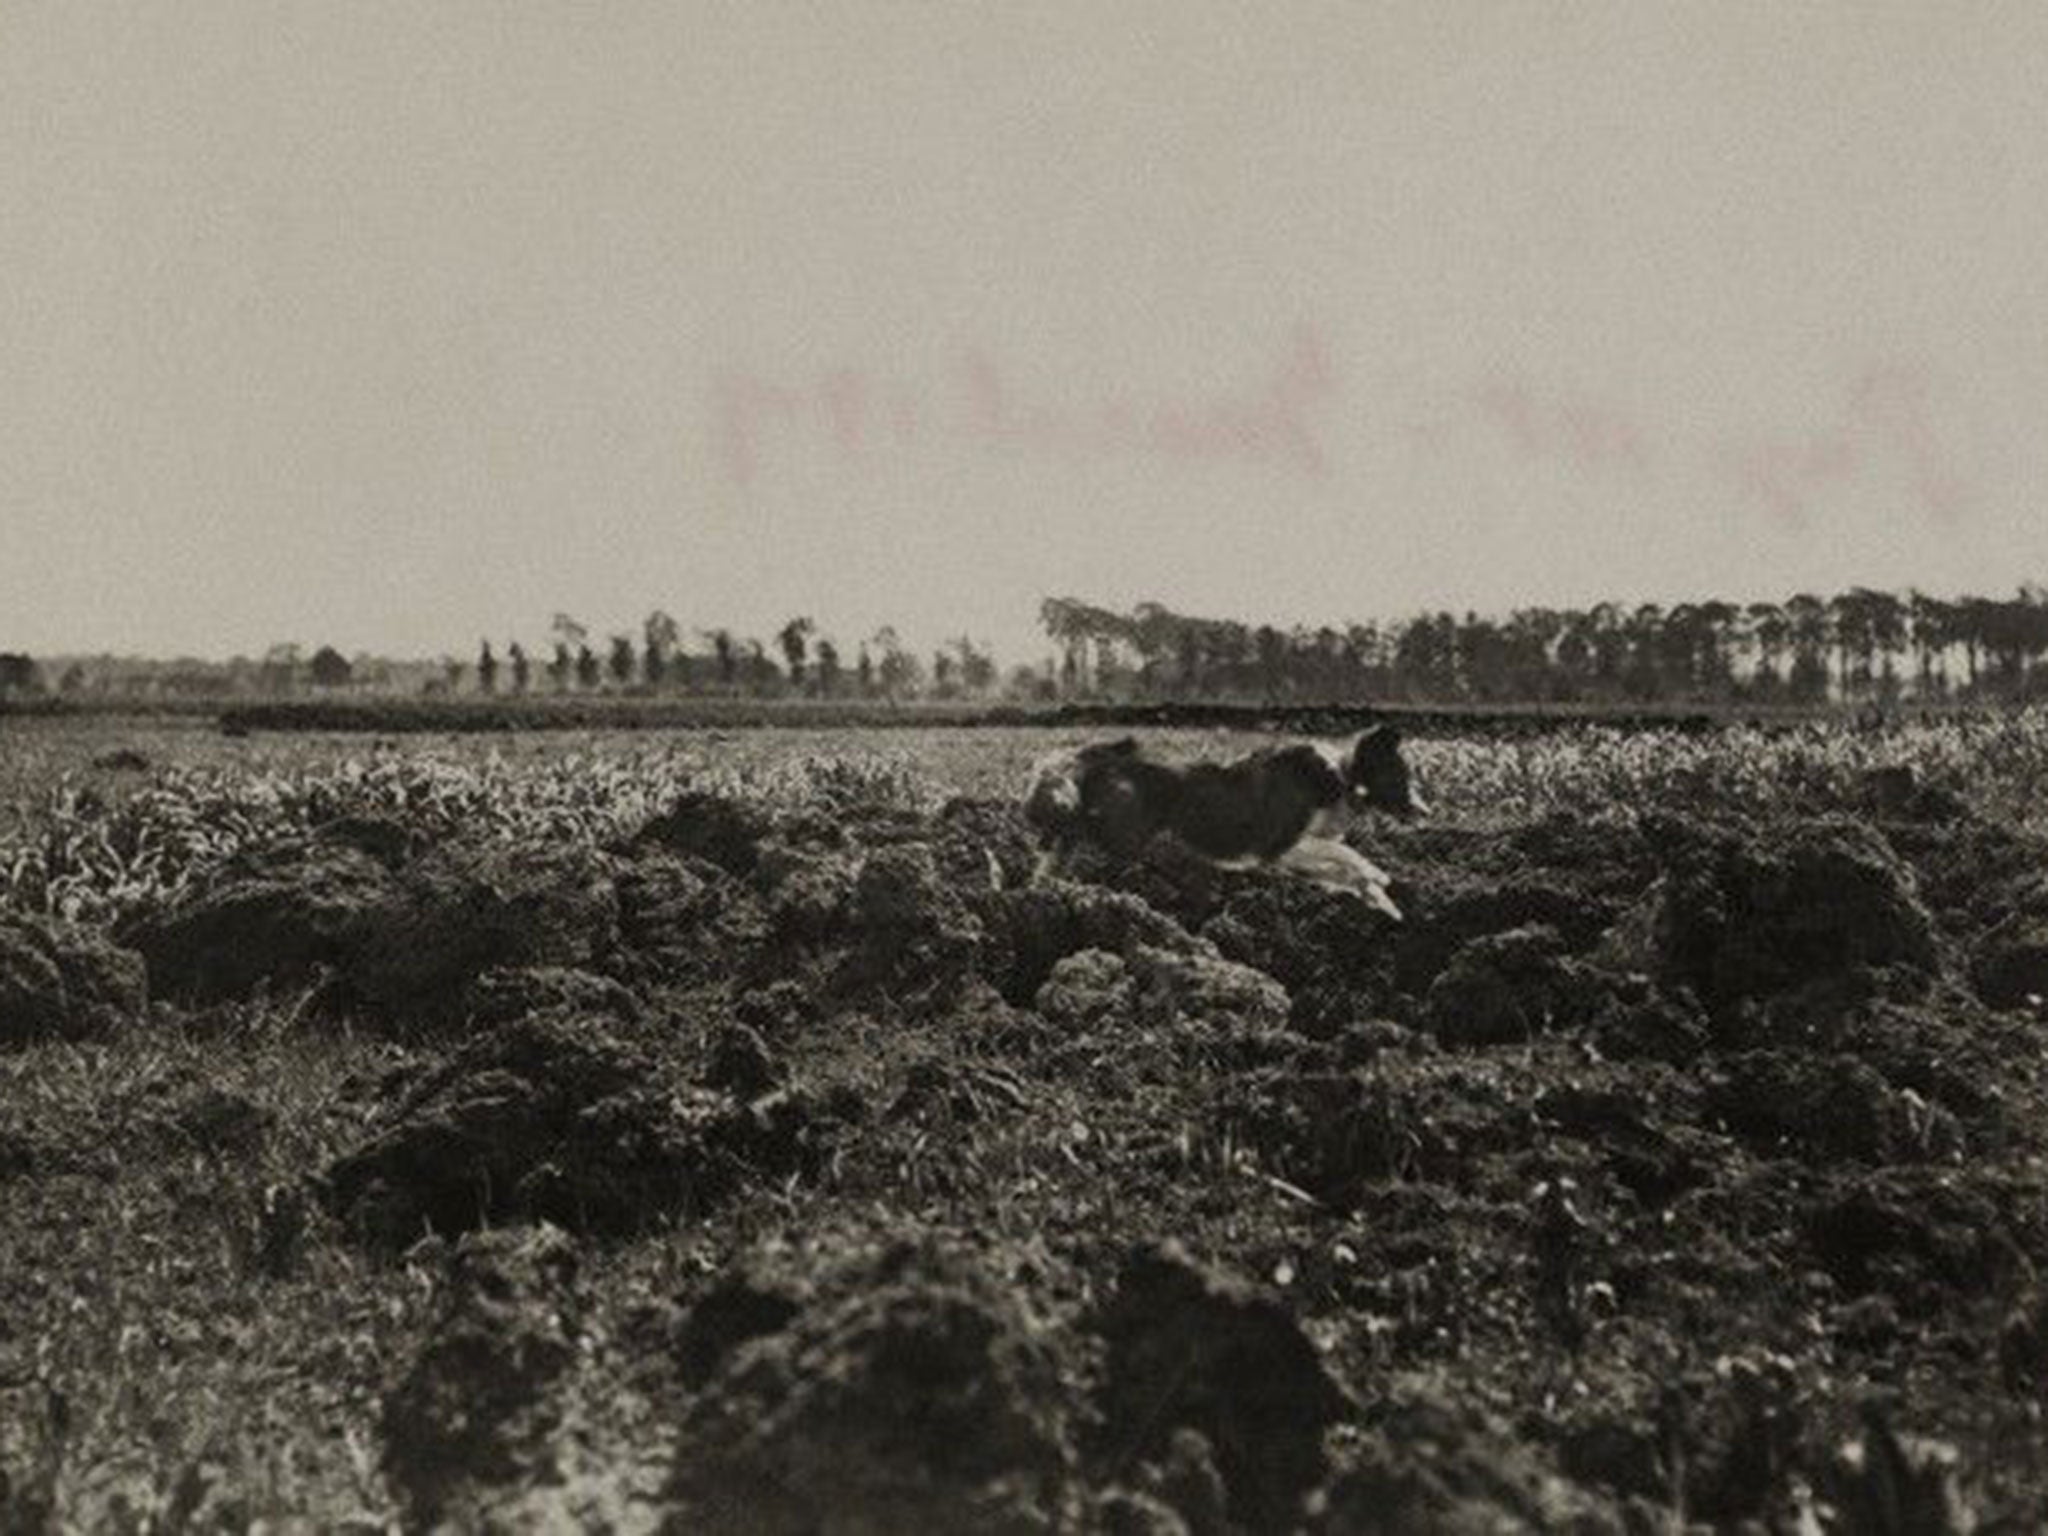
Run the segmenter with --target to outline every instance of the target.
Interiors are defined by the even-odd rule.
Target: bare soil
[[[2037,1531],[2048,1521],[2048,1175],[2043,1065],[2048,846],[1962,802],[1876,782],[1813,807],[1371,829],[1408,922],[1296,882],[1206,869],[1169,845],[1035,881],[1036,845],[1008,802],[959,799],[930,814],[843,799],[789,813],[698,795],[598,849],[421,843],[404,825],[337,824],[233,861],[183,901],[106,934],[0,913],[0,1528],[585,1528],[694,1531]]]

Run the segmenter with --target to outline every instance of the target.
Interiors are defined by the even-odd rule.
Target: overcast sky
[[[766,632],[799,611],[848,642],[892,621],[922,647],[962,631],[1035,656],[1037,599],[1051,592],[1287,623],[1599,599],[1775,596],[1854,584],[2004,592],[2048,565],[2048,8],[2035,4],[1113,4],[734,3],[0,3],[0,647],[232,654],[284,639],[402,653],[470,652],[479,636],[539,638],[558,609],[606,633],[663,606],[685,625]]]

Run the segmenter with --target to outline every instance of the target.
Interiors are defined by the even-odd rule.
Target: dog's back
[[[1213,860],[1274,859],[1296,845],[1322,814],[1344,800],[1347,785],[1337,770],[1313,748],[1303,745],[1262,751],[1228,764],[1195,764],[1184,771],[1182,793],[1171,827],[1182,839]]]

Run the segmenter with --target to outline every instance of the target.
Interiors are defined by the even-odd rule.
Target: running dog
[[[1386,724],[1365,732],[1342,751],[1311,742],[1266,749],[1229,763],[1166,764],[1147,757],[1133,737],[1049,755],[1035,764],[1025,807],[1027,819],[1054,845],[1040,869],[1056,864],[1059,852],[1076,841],[1094,841],[1127,858],[1158,833],[1170,832],[1194,852],[1221,868],[1275,868],[1333,889],[1353,891],[1397,921],[1402,915],[1388,893],[1389,876],[1341,840],[1342,822],[1352,808],[1375,807],[1406,820],[1428,810],[1415,791],[1396,728]]]

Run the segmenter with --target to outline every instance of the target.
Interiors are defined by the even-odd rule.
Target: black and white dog
[[[1272,867],[1328,887],[1361,893],[1375,908],[1399,920],[1401,914],[1388,893],[1389,876],[1340,838],[1347,811],[1374,807],[1405,819],[1424,812],[1394,727],[1379,725],[1340,750],[1313,742],[1266,749],[1229,763],[1166,764],[1147,757],[1133,737],[1049,755],[1035,764],[1026,802],[1026,817],[1053,845],[1047,864],[1074,841],[1092,840],[1125,857],[1135,853],[1152,837],[1165,831],[1214,864],[1226,868]]]

